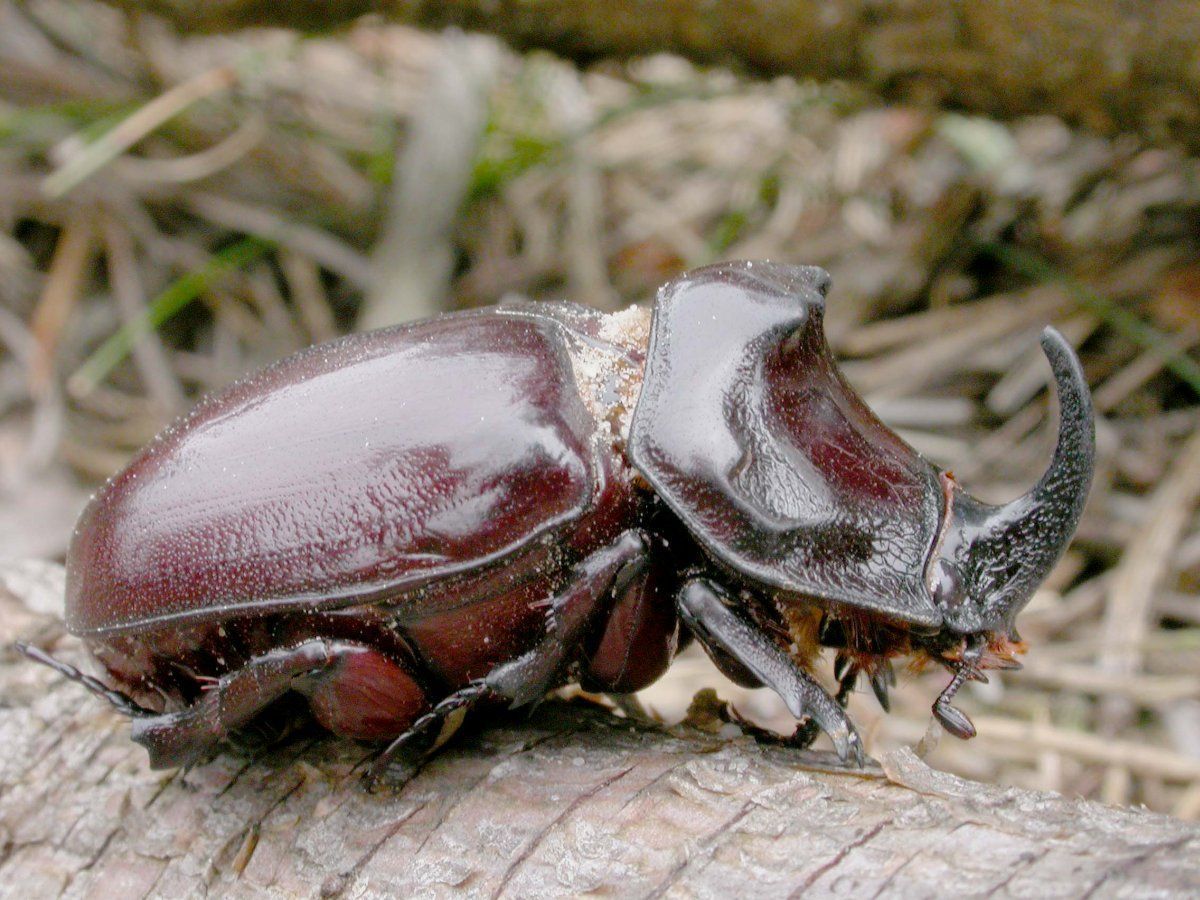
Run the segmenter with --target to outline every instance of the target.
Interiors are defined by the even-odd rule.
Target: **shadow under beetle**
[[[163,433],[99,491],[81,517],[68,556],[66,620],[106,670],[112,688],[28,646],[23,651],[79,682],[132,719],[132,734],[157,768],[189,763],[250,726],[287,694],[302,694],[318,723],[339,735],[392,742],[375,765],[377,774],[400,749],[435,747],[468,707],[482,700],[527,705],[568,680],[602,692],[637,692],[662,675],[680,646],[694,636],[734,682],[772,687],[799,721],[797,744],[828,732],[841,759],[862,763],[862,744],[842,707],[861,674],[886,708],[894,656],[941,663],[953,676],[932,710],[949,732],[969,738],[975,729],[949,701],[963,683],[990,668],[1017,667],[1014,618],[1063,552],[1079,520],[1094,469],[1091,399],[1078,360],[1063,337],[1048,327],[1041,337],[1061,399],[1059,436],[1050,468],[1027,494],[1000,507],[977,502],[884,426],[845,382],[828,352],[821,323],[828,276],[819,268],[737,261],[698,269],[664,286],[651,314],[636,307],[612,315],[565,303],[521,303],[441,316],[309,348],[208,398]],[[822,646],[836,648],[837,695],[828,695],[809,672]]]

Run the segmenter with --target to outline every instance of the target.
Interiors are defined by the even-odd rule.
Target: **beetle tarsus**
[[[781,697],[794,717],[799,720],[810,718],[831,737],[840,760],[862,766],[864,758],[861,741],[842,707],[809,675],[797,667],[790,657],[762,631],[746,620],[729,605],[727,596],[717,584],[703,579],[694,579],[687,582],[679,593],[678,604],[681,618],[706,648],[713,645],[729,654]]]
[[[820,727],[811,717],[797,725],[793,733],[786,741],[789,746],[805,750],[809,749],[820,735],[821,731]]]
[[[498,697],[497,693],[483,680],[477,680],[448,696],[416,720],[411,726],[388,745],[372,764],[364,776],[365,783],[371,788],[383,781],[397,759],[413,755],[412,765],[418,765],[419,761],[443,745],[457,729],[466,713],[478,702]]]
[[[56,659],[35,646],[18,641],[14,646],[16,650],[34,661],[47,666],[66,678],[81,685],[95,696],[105,701],[117,712],[130,718],[145,718],[159,716],[157,712],[140,705],[125,693],[108,687],[97,679],[82,672],[73,666]]]

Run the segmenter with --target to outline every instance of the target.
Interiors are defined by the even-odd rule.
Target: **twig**
[[[297,308],[305,330],[313,342],[321,342],[334,338],[338,331],[317,267],[310,258],[290,251],[281,253],[281,265],[293,302]]]
[[[210,177],[235,163],[258,145],[268,133],[262,114],[253,114],[227,137],[209,148],[186,156],[164,159],[127,157],[119,161],[123,178],[134,184],[182,184]]]
[[[389,204],[381,234],[372,252],[372,276],[356,324],[363,330],[428,316],[441,308],[442,298],[448,291],[453,260],[452,235],[454,222],[466,194],[489,112],[488,96],[499,62],[497,47],[490,39],[452,34],[443,37],[444,50],[431,72],[426,97],[412,118],[408,140],[399,153]]]
[[[1009,748],[1023,759],[1031,759],[1046,751],[1053,751],[1067,758],[1094,765],[1123,767],[1141,776],[1154,776],[1170,781],[1187,783],[1200,782],[1200,759],[1168,749],[1067,728],[994,716],[973,716],[978,732],[977,742]],[[883,730],[906,742],[916,742],[924,731],[925,723],[910,722],[893,717],[884,720]]]
[[[165,122],[200,100],[232,87],[237,81],[236,73],[231,66],[218,66],[175,86],[140,108],[113,128],[75,153],[43,182],[43,190],[49,197],[57,198],[97,172]]]
[[[125,325],[96,350],[68,380],[68,391],[75,396],[86,395],[110,373],[128,354],[133,346],[143,335],[157,328],[210,288],[215,281],[230,271],[240,268],[267,251],[268,245],[256,239],[245,239],[227,247],[213,256],[208,265],[175,281],[156,297],[141,316]]]
[[[1186,355],[1174,349],[1168,337],[1126,309],[1102,297],[1065,273],[1057,269],[1040,256],[1022,249],[1006,245],[989,243],[981,245],[981,250],[994,256],[1012,269],[1041,282],[1061,285],[1079,305],[1091,311],[1137,344],[1159,355],[1165,366],[1200,395],[1200,365]]]
[[[1181,449],[1172,471],[1154,492],[1141,527],[1131,544],[1127,547],[1110,585],[1109,599],[1102,626],[1104,647],[1099,656],[1099,666],[1115,674],[1135,673],[1143,659],[1139,646],[1148,636],[1152,601],[1168,575],[1175,550],[1200,495],[1200,430],[1197,430]],[[1112,697],[1103,707],[1102,716],[1110,729],[1128,714],[1128,701]]]
[[[103,235],[106,246],[110,280],[116,305],[126,325],[132,326],[147,315],[147,303],[129,232],[107,216],[103,223]],[[133,356],[150,392],[155,398],[165,417],[170,417],[186,407],[184,393],[170,366],[166,353],[154,330],[142,329],[139,340],[133,342],[131,348]]]
[[[29,380],[33,394],[38,397],[48,388],[53,374],[54,358],[59,340],[73,309],[77,303],[87,271],[87,265],[92,253],[92,226],[81,213],[70,219],[61,233],[41,296],[32,318],[30,329],[36,342],[37,354],[30,364]]]
[[[370,262],[357,251],[331,234],[312,226],[294,223],[272,209],[206,192],[198,192],[187,195],[186,203],[195,213],[211,222],[236,231],[256,235],[265,242],[287,246],[315,260],[330,271],[343,277],[359,290],[367,290],[373,277]]]

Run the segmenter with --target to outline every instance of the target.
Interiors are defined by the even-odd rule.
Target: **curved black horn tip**
[[[1040,341],[1043,351],[1056,374],[1060,376],[1069,374],[1080,384],[1086,384],[1086,379],[1082,370],[1082,366],[1072,345],[1062,333],[1052,326],[1047,325],[1042,331]]]
[[[1048,325],[1043,328],[1040,338],[1041,345],[1046,356],[1054,363],[1059,358],[1063,357],[1074,358],[1076,355],[1073,347],[1061,332],[1053,326]]]
[[[1064,420],[1074,420],[1090,423],[1094,417],[1090,392],[1085,374],[1077,354],[1070,342],[1054,327],[1046,326],[1041,333],[1041,345],[1054,374],[1062,406],[1061,410]]]

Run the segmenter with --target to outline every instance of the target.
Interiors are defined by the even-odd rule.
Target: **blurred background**
[[[1053,322],[1080,348],[1098,410],[1099,472],[1077,541],[1019,621],[1030,649],[1025,670],[968,687],[960,697],[981,733],[968,744],[943,736],[929,761],[967,776],[1200,817],[1200,171],[1200,14],[1194,4],[1046,3],[841,3],[671,4],[571,2],[384,4],[390,16],[360,16],[372,3],[111,3],[0,0],[0,557],[0,584],[35,560],[60,560],[88,493],[196,397],[313,341],[518,295],[568,299],[612,310],[650,301],[661,282],[689,267],[743,256],[819,264],[834,274],[827,331],[849,378],[889,425],[978,496],[998,503],[1027,489],[1048,460],[1056,421],[1036,334]],[[903,675],[887,717],[867,690],[851,700],[870,752],[921,741],[946,674]],[[703,656],[690,651],[641,703],[670,721],[681,717],[696,689],[711,683],[745,715],[790,730],[775,696],[724,685]]]

